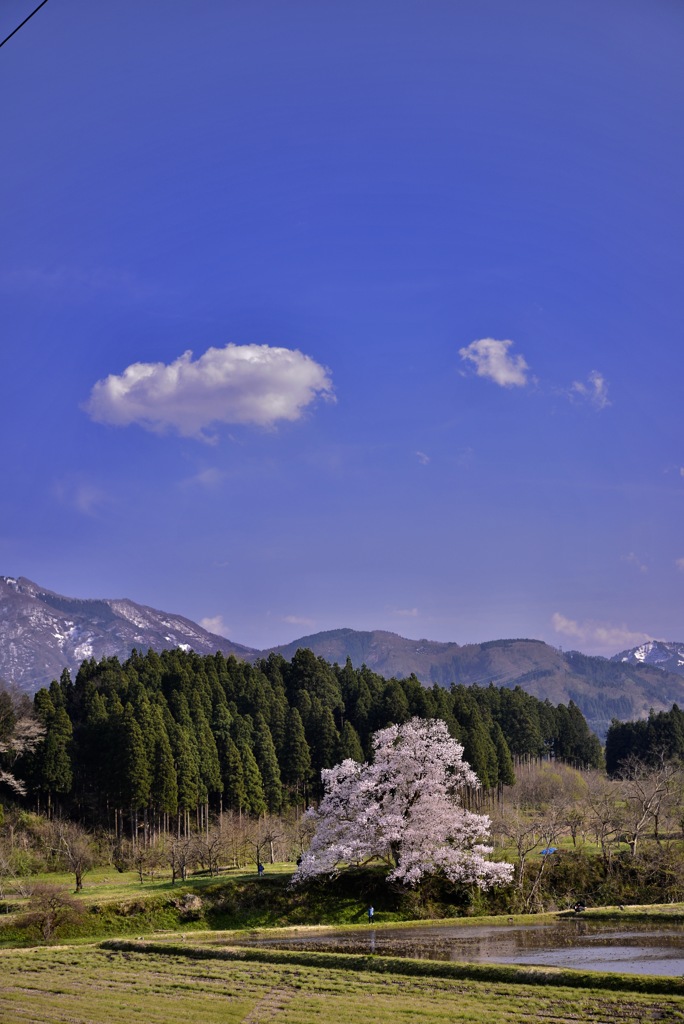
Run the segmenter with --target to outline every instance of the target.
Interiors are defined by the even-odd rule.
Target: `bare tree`
[[[184,882],[187,878],[187,872],[197,863],[196,837],[190,834],[170,838],[166,850],[166,858],[172,870],[172,884],[175,884],[179,877]]]
[[[261,862],[265,859],[274,864],[277,860],[276,849],[287,834],[281,817],[267,815],[258,819],[253,819],[246,830],[246,836],[248,844],[255,854],[255,864]],[[265,858],[264,851],[269,851]]]
[[[543,830],[543,818],[539,815],[531,815],[515,807],[511,807],[493,821],[493,832],[495,836],[502,837],[509,841],[514,847],[517,855],[516,880],[517,888],[521,895],[524,889],[525,867],[528,855],[541,846]]]
[[[526,900],[526,910],[531,911],[539,901],[538,897],[543,875],[550,858],[555,851],[554,845],[568,828],[568,803],[561,797],[557,802],[548,806],[540,822],[540,836],[543,846],[537,870],[529,893]]]
[[[75,878],[76,892],[82,891],[83,886],[83,877],[94,865],[96,858],[96,854],[92,837],[83,827],[72,821],[61,819],[54,819],[47,824],[46,834],[52,854],[66,869],[74,874]]]
[[[35,931],[48,943],[61,929],[80,920],[84,913],[84,906],[60,886],[46,883],[35,885],[31,894],[27,913],[20,918],[20,924]]]
[[[141,886],[143,884],[145,875],[154,878],[155,871],[160,868],[165,859],[164,852],[158,843],[146,845],[139,844],[134,848],[132,858],[133,863],[138,874]]]
[[[232,867],[237,868],[243,867],[251,858],[251,833],[253,826],[253,819],[243,815],[225,811],[222,820],[222,832],[224,837],[226,857]]]
[[[298,813],[298,808],[289,812],[281,819],[284,829],[284,834],[283,838],[285,845],[283,860],[298,860],[309,847],[312,838],[315,832],[315,822],[312,817]]]
[[[587,806],[587,826],[593,832],[596,842],[600,846],[604,867],[607,871],[611,870],[613,845],[620,833],[621,827],[620,806],[622,795],[619,783],[608,778],[600,772],[592,772],[588,777],[588,785],[586,798]]]
[[[226,840],[221,824],[208,827],[206,831],[197,835],[196,844],[197,857],[201,866],[208,869],[210,876],[219,874],[220,865],[225,856]]]
[[[635,757],[631,756],[622,762],[620,775],[623,798],[622,811],[622,819],[623,829],[632,857],[636,856],[638,842],[653,828],[655,839],[659,837],[658,828],[660,815],[667,796],[671,794],[681,770],[679,764],[666,759],[662,753],[654,764],[647,764]]]

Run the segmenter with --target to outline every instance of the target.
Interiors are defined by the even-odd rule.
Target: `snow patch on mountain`
[[[170,649],[193,650],[200,654],[214,654],[218,649],[227,655],[247,656],[253,653],[250,649],[213,634],[184,617],[137,604],[127,599],[90,600],[69,598],[47,590],[22,577],[0,576],[0,678],[31,692],[59,677],[65,667],[75,675],[83,661],[90,658],[116,657],[123,661],[129,657],[133,648],[141,651]]]
[[[613,657],[611,661],[618,661],[632,665],[637,664],[654,666],[668,672],[684,675],[684,642],[651,640],[631,649],[621,652]]]

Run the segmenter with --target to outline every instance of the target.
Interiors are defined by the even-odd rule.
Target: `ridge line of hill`
[[[287,644],[259,650],[236,643],[204,628],[183,616],[162,611],[124,599],[74,599],[52,592],[21,576],[0,578],[0,677],[30,693],[58,677],[66,666],[74,674],[85,659],[115,656],[125,661],[133,648],[161,650],[176,647],[202,654],[224,653],[253,663],[274,653],[290,660],[298,648],[308,647],[318,656],[343,665],[349,657],[355,669],[364,665],[385,678],[404,678],[414,674],[424,685],[479,684],[522,688],[555,704],[575,701],[597,734],[604,735],[612,719],[646,718],[650,710],[668,710],[673,703],[684,703],[684,644],[656,642],[620,654],[611,659],[560,650],[538,639],[510,638],[471,644],[406,638],[386,630],[359,631],[346,627],[310,634]]]

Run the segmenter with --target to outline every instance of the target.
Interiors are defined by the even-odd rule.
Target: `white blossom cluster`
[[[460,792],[464,786],[479,786],[475,773],[463,759],[463,747],[450,736],[444,721],[416,719],[378,731],[373,737],[374,761],[362,764],[349,759],[321,773],[325,792],[320,806],[307,812],[317,826],[309,849],[304,855],[292,881],[298,882],[320,874],[330,874],[343,864],[360,864],[372,858],[384,858],[392,868],[388,878],[413,886],[425,875],[442,871],[450,880],[475,884],[484,889],[511,879],[513,865],[487,860],[492,848],[486,844],[490,828],[490,817],[466,811],[461,805]]]

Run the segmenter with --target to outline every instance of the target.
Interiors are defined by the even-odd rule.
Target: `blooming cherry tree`
[[[463,787],[480,785],[475,774],[463,759],[463,747],[450,736],[444,721],[416,719],[378,731],[373,738],[373,763],[360,764],[350,759],[321,773],[325,792],[319,807],[308,812],[317,827],[309,850],[305,853],[293,879],[296,883],[320,874],[332,874],[341,864],[360,863],[378,857],[386,860],[391,869],[388,878],[413,886],[425,875],[442,871],[450,880],[476,884],[482,888],[509,881],[514,867],[486,859],[493,849],[486,843],[490,828],[490,818],[464,810],[459,794]]]

